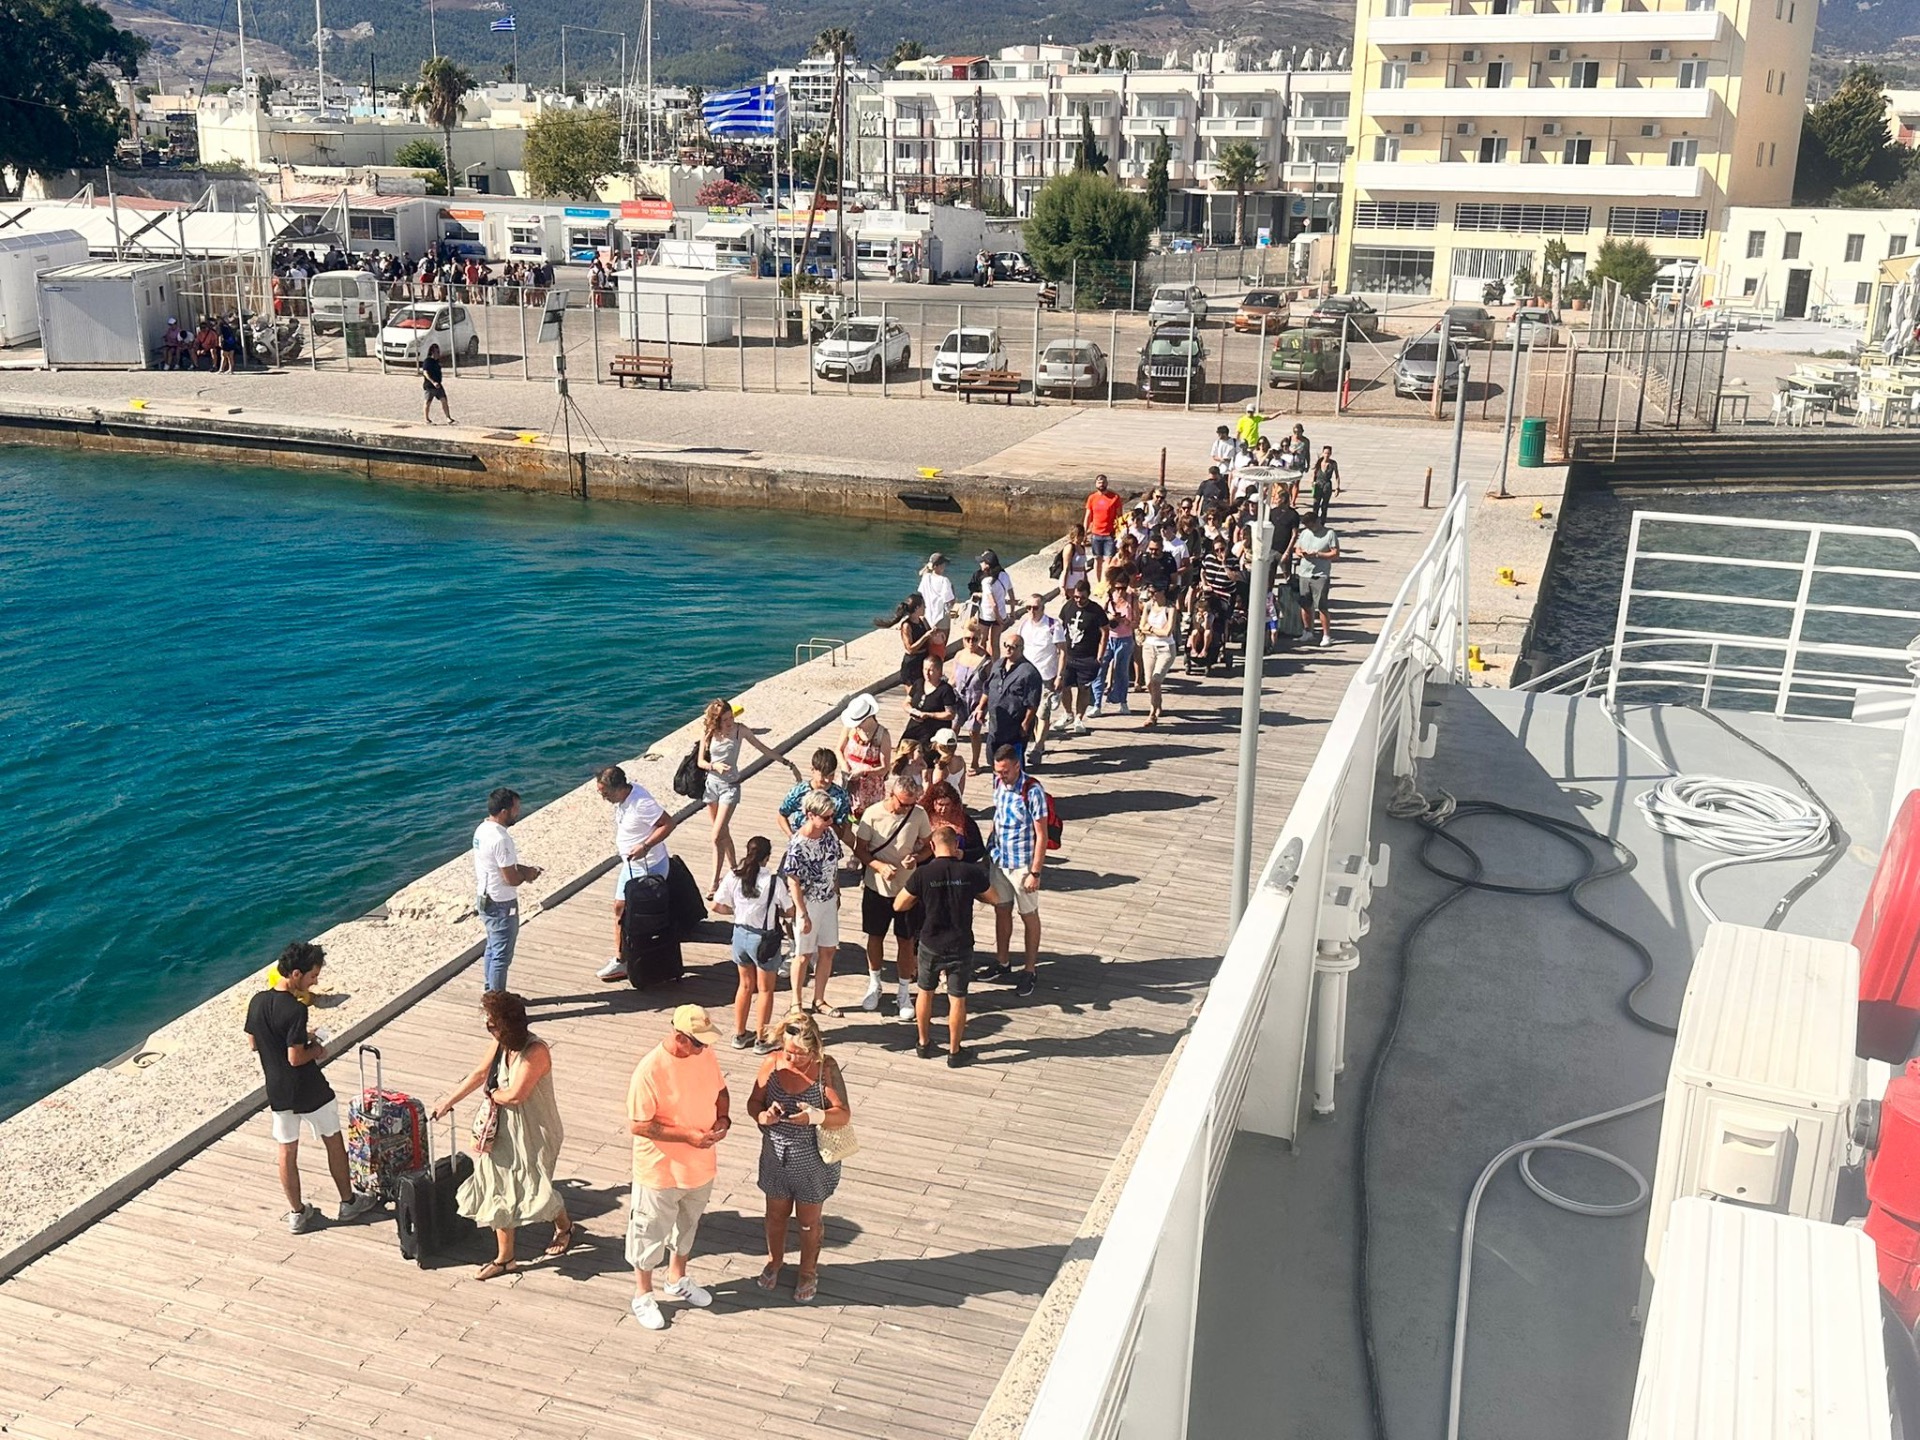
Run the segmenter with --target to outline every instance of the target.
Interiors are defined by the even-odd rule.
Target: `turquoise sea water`
[[[465,846],[492,785],[512,784],[532,809],[685,721],[700,704],[791,665],[797,640],[857,635],[910,589],[928,550],[969,551],[996,538],[759,512],[703,512],[380,487],[335,476],[0,448],[0,748],[7,780],[0,801],[0,1002],[11,1019],[0,1052],[0,1117],[140,1041],[155,1028],[268,960],[283,944],[365,911]]]

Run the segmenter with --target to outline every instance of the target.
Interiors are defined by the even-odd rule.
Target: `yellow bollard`
[[[1484,672],[1488,668],[1482,656],[1481,647],[1477,644],[1468,644],[1468,669],[1473,672]]]
[[[519,432],[516,437],[517,443],[525,445],[532,445],[540,439],[539,432]]]
[[[1533,509],[1531,518],[1535,521],[1541,521],[1547,518],[1544,505],[1540,503],[1536,503]]]
[[[1519,582],[1516,577],[1512,567],[1499,567],[1496,571],[1495,581],[1501,585],[1512,586],[1518,586]]]
[[[919,476],[925,480],[932,480],[938,477],[942,472],[939,467],[922,466],[917,468]]]
[[[129,400],[130,408],[137,411],[146,409],[149,403],[146,399],[140,398],[133,398]]]

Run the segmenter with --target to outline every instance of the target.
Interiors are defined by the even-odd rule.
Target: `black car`
[[[1314,308],[1308,320],[1308,329],[1339,334],[1344,326],[1351,328],[1349,333],[1363,337],[1376,337],[1379,333],[1380,322],[1378,312],[1356,295],[1334,295],[1322,299]]]
[[[1139,353],[1136,382],[1142,394],[1150,398],[1162,396],[1185,398],[1188,394],[1200,395],[1206,383],[1206,346],[1196,329],[1189,324],[1175,323],[1156,328]]]

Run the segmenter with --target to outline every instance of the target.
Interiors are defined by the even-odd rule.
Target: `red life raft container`
[[[1862,963],[1856,1050],[1860,1056],[1899,1065],[1911,1058],[1920,1035],[1920,789],[1908,794],[1893,823],[1853,938]]]

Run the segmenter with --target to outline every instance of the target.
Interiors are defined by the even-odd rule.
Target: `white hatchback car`
[[[461,361],[473,360],[479,356],[480,340],[465,305],[448,302],[422,302],[407,305],[389,313],[380,331],[379,350],[381,359],[390,364],[415,365],[434,346],[438,346],[443,361],[457,354]]]
[[[1204,321],[1208,312],[1207,297],[1198,285],[1162,285],[1155,289],[1149,308],[1150,322],[1157,323],[1167,321]]]
[[[816,374],[829,380],[850,375],[855,378],[878,378],[883,370],[891,375],[905,368],[911,360],[910,336],[898,320],[876,316],[854,316],[837,325],[813,349],[813,363]]]
[[[989,327],[965,327],[950,331],[942,341],[934,357],[932,379],[935,388],[955,388],[962,376],[1007,369],[1007,362],[999,331]]]

